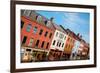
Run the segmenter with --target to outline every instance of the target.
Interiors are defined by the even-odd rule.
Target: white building
[[[55,30],[55,31],[51,44],[50,48],[53,49],[57,49],[61,51],[64,51],[64,49],[66,41],[67,35],[66,37],[66,32],[58,25],[54,24]]]
[[[76,39],[74,45],[73,50],[72,48],[72,52],[70,58],[71,59],[76,59],[78,52],[78,51],[80,47],[80,41]]]

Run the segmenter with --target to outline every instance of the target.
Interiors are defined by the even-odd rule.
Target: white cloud
[[[77,26],[75,25],[80,25],[82,23],[83,24],[87,24],[86,20],[82,19],[79,15],[78,13],[64,13],[64,21],[70,25]]]

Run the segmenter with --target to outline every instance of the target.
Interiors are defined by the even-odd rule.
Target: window
[[[30,17],[33,21],[34,20],[36,19],[36,15],[35,11],[31,11]]]
[[[58,31],[56,34],[56,38],[58,35]]]
[[[31,49],[26,49],[26,51],[31,51]]]
[[[47,22],[46,26],[50,26],[51,25],[51,21],[47,21]]]
[[[34,39],[32,37],[29,42],[29,45],[27,46],[32,46]]]
[[[22,42],[22,44],[26,44],[25,43],[27,39],[27,37],[25,35]]]
[[[43,40],[41,47],[42,49],[43,47],[45,42]]]
[[[47,30],[44,36],[46,37],[48,33]]]
[[[57,47],[59,44],[59,42],[57,42]]]
[[[46,48],[47,49],[48,49],[49,43],[48,41]]]
[[[65,41],[66,39],[66,35],[64,39]]]
[[[64,42],[62,45],[63,48],[64,44]]]
[[[32,27],[31,23],[30,25],[29,23],[27,26],[27,30],[26,28],[27,32],[31,32],[30,31]]]
[[[36,45],[37,48],[39,44],[39,40],[37,40]]]
[[[24,24],[23,20],[22,22],[21,20],[21,30],[23,28]]]
[[[50,33],[49,38],[51,38],[52,34],[53,33]]]
[[[47,20],[44,21],[45,25],[47,25]]]
[[[37,18],[37,22],[41,23],[42,21],[42,16],[38,15]]]
[[[25,16],[30,16],[31,12],[31,10],[25,10],[24,13]]]
[[[61,45],[61,41],[59,44],[59,48]]]
[[[33,29],[33,33],[36,33],[37,31],[37,27],[34,27]]]
[[[61,39],[63,39],[64,35],[62,34],[60,34],[59,37]]]
[[[43,30],[41,29],[39,33],[39,35],[42,35]]]
[[[53,44],[54,46],[56,41],[54,39]]]
[[[21,48],[21,60],[24,56],[25,49],[23,48]]]

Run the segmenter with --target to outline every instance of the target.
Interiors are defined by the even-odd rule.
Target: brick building
[[[22,43],[21,44],[22,46],[26,46],[34,48],[49,49],[50,49],[51,42],[53,37],[54,32],[53,28],[50,27],[48,23],[49,20],[47,20],[42,16],[38,14],[37,14],[34,12],[30,10],[31,11],[23,11],[23,13],[21,17],[21,39]]]

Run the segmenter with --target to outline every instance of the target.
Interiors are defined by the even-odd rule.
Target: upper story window
[[[61,41],[59,44],[59,48],[61,45]]]
[[[37,22],[41,23],[42,21],[42,16],[38,15],[37,18]]]
[[[53,44],[54,46],[56,42],[56,41],[54,39]]]
[[[32,37],[29,42],[28,46],[32,46],[34,39]]]
[[[37,33],[37,27],[34,27],[33,30],[34,33]]]
[[[31,51],[31,49],[26,49],[26,51]]]
[[[28,33],[29,31],[30,33],[30,31],[32,27],[32,25],[30,24],[28,24],[26,29]]]
[[[58,32],[56,32],[56,38],[58,36]]]
[[[64,35],[61,33],[59,36],[60,39],[63,39]]]
[[[43,41],[41,47],[42,48],[43,48],[45,41]]]
[[[22,42],[22,44],[25,44],[27,39],[27,36],[24,36]]]
[[[64,42],[62,45],[63,48],[64,44]]]
[[[52,36],[52,33],[50,33],[49,38],[53,37]]]
[[[46,30],[44,37],[45,36],[46,37],[48,33]]]
[[[59,46],[59,41],[58,41],[56,46]]]
[[[21,30],[23,28],[24,24],[23,20],[22,22],[21,20]]]
[[[42,35],[43,31],[43,29],[41,29],[39,33],[39,35]]]
[[[49,42],[48,41],[46,48],[47,50],[49,46]]]
[[[37,39],[36,44],[35,46],[38,47],[39,43],[39,39],[38,41]]]

